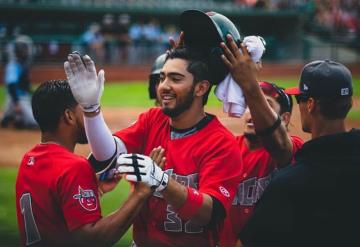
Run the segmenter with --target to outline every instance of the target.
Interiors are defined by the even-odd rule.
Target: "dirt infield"
[[[0,166],[14,167],[19,165],[23,154],[39,141],[40,135],[40,131],[30,131],[10,129],[0,129]],[[128,126],[137,118],[138,114],[146,110],[145,108],[105,108],[103,112],[106,120],[112,132]],[[242,132],[242,119],[230,118],[218,108],[207,108],[207,112],[217,115],[222,123],[231,130],[234,134],[238,134]],[[299,114],[297,105],[295,106],[289,129],[291,134],[301,136],[304,140],[308,140],[311,136],[302,132]],[[76,149],[76,153],[86,156],[89,152],[89,149],[87,145],[79,145]],[[356,127],[360,129],[360,121],[347,121],[347,127],[348,129]],[[360,100],[358,99],[354,101],[354,107],[358,109],[360,108]]]

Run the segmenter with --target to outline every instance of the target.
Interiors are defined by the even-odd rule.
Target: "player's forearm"
[[[167,203],[177,210],[181,209],[185,203],[190,203],[187,201],[188,197],[188,191],[186,187],[177,182],[171,178],[166,188],[162,193]],[[211,217],[212,209],[212,200],[210,196],[206,194],[200,194],[203,196],[203,200],[201,206],[197,211],[191,218],[194,223],[201,225],[205,225],[209,223]]]
[[[186,187],[177,182],[172,178],[169,178],[169,181],[167,186],[162,192],[162,194],[167,203],[171,205],[176,209],[180,208],[185,202],[187,197],[187,191]]]
[[[277,114],[271,107],[267,101],[257,81],[253,81],[255,82],[248,83],[246,87],[242,87],[246,100],[246,102],[249,108],[254,125],[256,130],[263,130],[272,126],[277,119]]]
[[[291,160],[293,151],[293,148],[291,140],[286,130],[286,128],[282,123],[273,133],[262,137],[262,141],[263,145],[268,152],[269,152],[271,156],[277,163],[279,168],[283,167],[289,164]]]
[[[270,154],[280,165],[284,165],[288,163],[292,156],[292,144],[287,132],[286,127],[280,122],[280,125],[275,126],[276,125],[276,121],[281,121],[280,119],[278,120],[278,116],[276,112],[270,106],[261,90],[261,89],[257,82],[251,85],[251,84],[244,88],[244,92],[249,109],[250,109],[252,120],[257,131],[271,130],[267,134],[259,135],[261,139],[264,146]],[[272,127],[276,127],[273,130]]]
[[[90,112],[91,113],[84,113],[84,121],[85,129],[89,144],[92,152],[96,160],[101,161],[107,160],[111,158],[114,154],[116,149],[116,145],[114,141],[113,137],[108,127],[105,122],[105,121],[101,112],[94,113]]]
[[[101,219],[93,224],[89,224],[85,226],[78,230],[75,234],[76,238],[80,241],[79,243],[83,244],[85,239],[89,240],[88,246],[112,246],[124,235],[131,225],[134,219],[138,214],[143,206],[146,200],[151,194],[149,189],[149,192],[143,192],[136,191],[132,192],[127,199],[120,208],[113,213]]]
[[[124,235],[131,225],[134,219],[138,214],[143,206],[145,201],[150,195],[150,193],[142,193],[134,191],[136,192],[131,193],[128,198],[118,210],[112,214],[102,219],[99,223],[98,229],[102,229],[99,239],[105,239],[109,244],[111,246],[119,239]]]

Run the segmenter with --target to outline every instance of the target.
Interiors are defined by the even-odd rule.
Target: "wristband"
[[[276,120],[273,125],[263,130],[255,130],[256,134],[256,135],[261,136],[265,136],[270,134],[274,132],[281,124],[281,119],[279,115],[278,115]]]
[[[100,104],[98,103],[93,104],[88,106],[84,106],[80,105],[83,111],[89,113],[94,113],[98,114],[96,113],[100,112]]]
[[[187,198],[184,204],[177,211],[178,215],[183,219],[186,220],[190,219],[198,212],[202,205],[203,201],[203,197],[202,193],[201,193],[195,189],[188,187],[187,188]]]

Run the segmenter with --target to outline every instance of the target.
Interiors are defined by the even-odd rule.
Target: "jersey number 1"
[[[23,216],[25,229],[26,237],[26,244],[27,246],[35,243],[41,240],[41,237],[36,224],[33,214],[31,202],[31,197],[30,193],[26,193],[21,196],[20,201],[20,205],[21,213]]]

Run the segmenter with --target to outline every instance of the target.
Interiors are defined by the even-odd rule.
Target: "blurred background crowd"
[[[360,62],[360,0],[180,0],[174,1],[158,0],[0,0],[0,61],[5,64],[13,52],[13,42],[17,39],[26,39],[31,47],[31,57],[33,63],[55,63],[62,62],[67,53],[74,50],[89,54],[100,64],[150,64],[156,56],[168,48],[168,40],[170,36],[176,39],[179,32],[178,27],[178,16],[183,10],[188,9],[214,10],[227,16],[234,21],[243,35],[262,35],[268,43],[267,52],[264,58],[272,61],[317,59],[318,54],[346,62]]]

